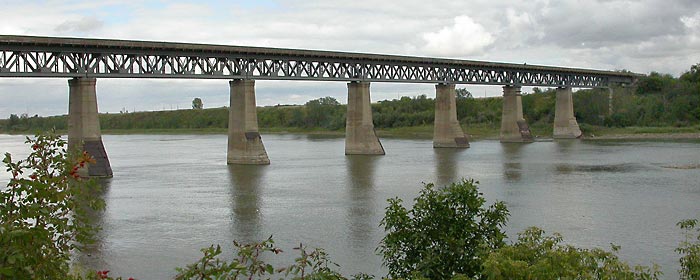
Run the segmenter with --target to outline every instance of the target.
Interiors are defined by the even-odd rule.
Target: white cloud
[[[508,27],[515,30],[520,29],[526,29],[534,24],[532,17],[526,12],[522,12],[518,14],[514,9],[510,8],[506,11],[506,16],[508,23]]]
[[[443,56],[462,57],[467,57],[471,55],[480,54],[495,41],[494,35],[486,31],[484,27],[476,22],[469,16],[462,15],[454,18],[454,24],[451,26],[446,26],[436,32],[423,33],[423,38],[426,42],[424,49],[427,54]]]
[[[689,30],[697,32],[700,31],[700,12],[698,12],[694,14],[696,15],[690,16],[684,16],[680,18],[680,20],[684,25]]]

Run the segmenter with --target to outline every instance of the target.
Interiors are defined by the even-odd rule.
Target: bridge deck
[[[0,35],[0,77],[84,77],[137,78],[184,78],[308,80],[444,83],[516,85],[590,87],[603,87],[615,83],[631,84],[640,75],[629,73],[560,67],[451,59],[309,50],[160,42],[48,37],[14,36]]]

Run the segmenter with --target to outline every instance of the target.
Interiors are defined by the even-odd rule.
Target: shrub
[[[25,160],[13,161],[10,154],[6,153],[3,162],[12,177],[4,190],[0,191],[0,257],[0,279],[65,279],[69,273],[70,250],[80,249],[80,244],[88,243],[95,229],[88,224],[86,215],[87,211],[100,209],[102,205],[101,200],[90,194],[96,185],[82,179],[78,175],[80,168],[91,162],[91,158],[85,153],[74,156],[67,156],[66,143],[53,133],[38,135],[33,139],[27,138],[26,143],[31,146],[31,152]]]
[[[502,229],[508,217],[508,211],[504,203],[498,202],[485,208],[485,200],[477,188],[478,183],[473,180],[463,180],[440,189],[436,189],[433,184],[427,184],[414,201],[413,209],[408,210],[402,206],[402,200],[397,198],[390,199],[385,216],[381,223],[387,233],[378,249],[383,256],[384,265],[389,269],[389,275],[394,278],[413,278],[423,277],[431,279],[447,279],[459,274],[474,277],[480,275],[482,261],[490,251],[502,247],[505,234]]]
[[[505,246],[492,252],[484,262],[483,273],[485,279],[635,279],[657,279],[660,274],[657,267],[650,268],[643,266],[636,266],[632,268],[624,262],[615,254],[619,247],[612,245],[612,252],[597,248],[591,249],[583,249],[561,244],[562,236],[556,233],[550,236],[545,236],[543,230],[532,227],[519,234],[518,241],[514,244]]]
[[[680,255],[681,253],[680,264],[681,268],[679,272],[682,279],[700,279],[700,228],[696,228],[698,221],[697,219],[692,219],[688,220],[683,220],[676,224],[682,229],[685,230],[685,239],[676,250]]]
[[[261,243],[241,244],[234,241],[234,246],[236,250],[235,256],[231,262],[221,260],[219,256],[222,252],[220,246],[211,246],[202,250],[204,256],[198,261],[183,268],[178,268],[177,280],[191,279],[269,279],[276,275],[288,279],[322,279],[337,280],[347,279],[331,268],[339,266],[332,262],[323,249],[316,249],[310,252],[302,245],[293,249],[299,251],[300,256],[295,259],[295,263],[287,267],[274,267],[263,260],[265,254],[272,253],[276,255],[282,253],[282,250],[274,246],[274,242],[271,237]],[[364,274],[358,274],[352,279],[372,279],[372,277]]]

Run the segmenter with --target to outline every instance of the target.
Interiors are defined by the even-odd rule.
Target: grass
[[[697,125],[685,127],[675,127],[671,126],[657,127],[609,127],[595,126],[582,123],[581,128],[585,136],[596,136],[627,135],[657,134],[669,134],[692,133],[700,133],[700,125]]]

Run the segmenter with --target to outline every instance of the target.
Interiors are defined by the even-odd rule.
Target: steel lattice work
[[[210,45],[113,40],[16,36],[0,36],[0,77],[93,77],[116,78],[156,78],[300,80],[442,83],[534,86],[606,87],[612,84],[632,84],[639,75],[635,74],[608,71],[462,60],[320,51]]]

